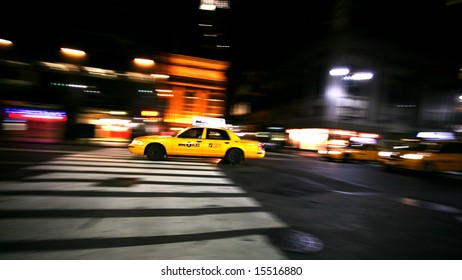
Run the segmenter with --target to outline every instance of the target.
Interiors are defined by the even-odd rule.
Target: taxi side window
[[[205,138],[212,140],[230,140],[230,138],[226,131],[217,129],[208,129],[207,133],[207,137]]]
[[[177,137],[179,138],[201,138],[202,136],[203,128],[193,128],[184,132]]]

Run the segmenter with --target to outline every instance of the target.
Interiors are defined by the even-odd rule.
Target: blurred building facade
[[[143,134],[173,133],[177,130],[191,125],[194,116],[223,117],[226,109],[226,95],[228,62],[173,54],[161,54],[156,57],[155,65],[148,69],[129,70],[125,71],[88,66],[60,61],[44,61],[20,60],[11,56],[7,59],[0,59],[0,90],[1,94],[0,105],[2,112],[2,136],[17,138],[46,138],[53,141],[61,141],[65,139],[108,139],[126,141],[135,136]]]

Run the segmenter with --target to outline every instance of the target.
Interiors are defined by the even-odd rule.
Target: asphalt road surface
[[[0,236],[0,259],[228,259],[345,260],[460,259],[462,251],[462,189],[460,185],[460,174],[447,174],[423,177],[418,174],[385,172],[379,164],[327,162],[319,159],[315,153],[295,151],[271,152],[263,159],[248,160],[240,165],[228,165],[212,159],[171,158],[162,162],[151,162],[145,158],[129,154],[124,147],[81,146],[10,143],[0,146],[0,195],[0,223],[3,230]]]

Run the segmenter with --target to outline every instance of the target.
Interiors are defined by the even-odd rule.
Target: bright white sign
[[[202,117],[204,116],[194,116],[193,119],[192,124],[195,126],[207,126],[220,127],[224,127],[226,126],[226,122],[224,118]]]

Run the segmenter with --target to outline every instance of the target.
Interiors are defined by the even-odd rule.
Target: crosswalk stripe
[[[218,170],[217,166],[203,165],[199,166],[185,165],[174,165],[156,164],[152,162],[141,161],[123,160],[114,160],[112,161],[108,160],[104,161],[106,165],[122,167],[128,168],[132,167],[149,168],[153,169],[154,168],[170,169],[171,168],[178,168],[194,170]],[[81,165],[86,166],[101,166],[101,160],[96,161],[92,160],[93,161],[87,160],[78,160],[78,161],[70,159],[71,160],[59,160],[49,161],[45,164],[54,165],[70,165],[77,166]]]
[[[113,178],[116,176],[119,178],[134,178],[135,175],[139,182],[154,182],[159,183],[163,182],[182,183],[201,183],[206,182],[212,184],[233,184],[228,178],[212,177],[177,176],[147,175],[114,174],[94,173],[86,173],[83,175],[82,173],[62,172],[54,172],[28,177],[27,180],[57,180],[61,179],[70,180],[107,180]],[[176,175],[173,171],[171,175]]]
[[[85,259],[92,258],[110,259],[114,258],[131,259],[204,259],[208,258],[223,259],[285,259],[284,255],[272,245],[265,234],[267,230],[286,228],[286,224],[269,212],[263,211],[263,206],[233,182],[212,162],[181,160],[148,161],[145,157],[132,156],[126,149],[114,148],[104,148],[96,150],[64,155],[44,163],[22,168],[32,172],[20,181],[4,181],[0,192],[5,199],[0,200],[0,209],[6,218],[0,219],[0,226],[3,230],[0,240],[7,249],[0,249],[0,258],[26,258],[37,259],[55,256],[59,259]],[[58,246],[61,254],[55,255],[52,246]],[[116,185],[115,181],[129,182],[125,185]],[[22,244],[21,250],[16,249],[15,244]],[[167,255],[158,253],[170,250]],[[86,244],[82,249],[78,244]],[[248,252],[249,248],[254,248],[253,252]]]
[[[83,161],[92,162],[90,161],[97,162],[119,162],[128,164],[139,163],[151,166],[164,166],[168,167],[173,166],[193,166],[197,168],[217,168],[215,167],[209,163],[196,161],[192,162],[188,161],[176,161],[170,160],[156,161],[152,161],[145,159],[136,159],[128,158],[124,159],[116,158],[107,158],[107,155],[105,158],[84,156],[80,156],[76,157],[59,157],[60,160],[63,160],[75,162]]]
[[[106,172],[123,173],[127,174],[131,173],[152,174],[164,174],[168,173],[176,175],[183,175],[206,176],[223,176],[223,173],[221,171],[213,170],[192,170],[170,169],[148,169],[144,168],[124,167],[109,167],[99,166],[96,170],[94,166],[74,166],[54,165],[42,164],[40,165],[32,166],[25,168],[29,170],[64,171],[80,172],[84,171],[91,172]]]
[[[0,242],[9,242],[21,240],[48,240],[71,239],[100,238],[156,236],[177,235],[255,229],[279,228],[285,226],[276,220],[271,214],[264,212],[253,212],[251,213],[231,213],[191,216],[157,217],[106,218],[102,219],[85,218],[63,219],[21,219],[13,223],[9,220],[0,221],[1,228],[5,229],[0,236]],[[23,229],[34,229],[33,231]]]
[[[43,182],[2,182],[2,186],[0,189],[0,193],[5,193],[9,191],[60,191],[64,192],[79,191],[115,192],[135,192],[158,193],[201,193],[205,194],[210,193],[229,194],[244,193],[244,190],[240,187],[224,185],[199,185],[165,184],[152,184],[136,183],[129,187],[102,187],[93,182],[47,182],[45,186],[44,186]]]
[[[65,210],[70,209],[82,209],[86,210],[107,209],[178,209],[201,208],[245,207],[260,207],[261,205],[255,200],[248,197],[172,197],[167,198],[163,197],[122,197],[60,197],[57,199],[53,196],[30,196],[26,197],[18,196],[10,196],[8,200],[0,202],[1,208],[5,210],[12,210],[19,209],[23,210],[32,209],[38,210],[49,209]],[[21,204],[17,204],[20,200]]]

